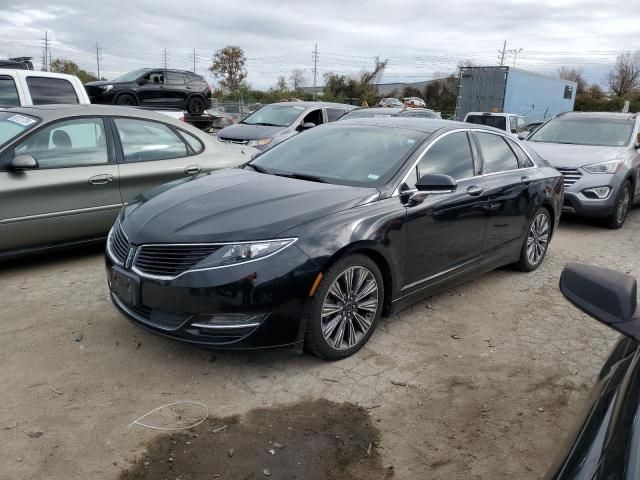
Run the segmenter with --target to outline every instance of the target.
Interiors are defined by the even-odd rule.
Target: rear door
[[[481,179],[476,176],[478,170],[474,158],[474,150],[467,132],[461,131],[443,135],[430,146],[418,164],[417,169],[405,183],[409,190],[415,187],[417,179],[426,174],[446,174],[454,178],[458,183],[456,192],[444,194],[429,194],[421,204],[407,207],[407,241],[404,289],[422,288],[464,270],[478,260],[482,253],[487,221],[487,214],[485,208],[486,198],[478,183]]]
[[[132,118],[112,118],[118,154],[121,198],[123,202],[129,203],[139,194],[155,186],[178,179],[194,175],[204,170],[203,157],[197,154],[198,141],[190,138],[186,141],[178,132],[167,124],[161,122]]]
[[[115,162],[113,144],[102,118],[92,117],[60,121],[46,126],[28,136],[3,155],[0,172],[0,252],[49,246],[105,236],[113,223],[122,205],[118,184],[118,168]],[[6,166],[13,156],[26,154],[33,157],[39,162],[39,168],[21,172],[10,171]]]
[[[76,89],[70,81],[64,78],[58,78],[39,76],[30,74],[25,77],[26,87],[31,99],[32,105],[59,104],[79,104],[81,99],[78,96]]]
[[[166,107],[181,107],[184,103],[186,99],[188,91],[187,88],[185,75],[179,72],[165,71],[165,89]]]
[[[506,249],[510,252],[520,249],[528,219],[528,208],[532,204],[529,189],[531,182],[535,180],[527,168],[521,168],[515,148],[511,142],[499,134],[491,132],[473,131],[483,162],[483,187],[488,196],[487,208],[489,216],[485,241],[485,251],[488,256]]]

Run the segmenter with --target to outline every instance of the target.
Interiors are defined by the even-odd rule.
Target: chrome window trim
[[[420,161],[432,147],[434,145],[439,141],[446,136],[454,133],[467,132],[474,132],[487,133],[499,136],[506,140],[508,136],[499,132],[495,132],[479,128],[462,128],[458,129],[452,130],[443,133],[427,146],[424,149],[395,188],[391,197],[397,197],[400,193],[400,186],[405,182],[412,172],[418,165]],[[458,183],[467,180],[506,173],[520,171],[535,169],[539,168],[539,166],[525,148],[521,147],[523,151],[532,163],[533,167],[527,167],[490,173],[483,173],[469,177],[459,179],[455,179]],[[477,157],[474,155],[474,165],[477,170]],[[403,192],[404,193],[409,193],[413,191],[418,191],[415,189],[411,189]],[[517,159],[517,154],[513,152],[516,157]],[[507,145],[511,148],[507,141]]]
[[[214,270],[248,264],[266,259],[277,254],[296,243],[298,237],[291,237],[287,238],[283,238],[264,240],[243,241],[233,242],[205,243],[157,244],[144,244],[137,247],[135,256],[132,262],[132,266],[131,270],[138,275],[143,278],[166,281],[170,281],[175,280],[187,274],[206,271]],[[273,242],[276,241],[291,241],[277,250],[265,256],[259,258],[236,263],[228,265],[223,265],[212,267],[198,268],[194,268],[186,270],[177,275],[173,276],[155,275],[142,272],[136,267],[139,254],[144,247],[168,247],[177,246],[181,247],[198,246],[216,246],[220,247],[232,245],[250,244],[266,242]]]

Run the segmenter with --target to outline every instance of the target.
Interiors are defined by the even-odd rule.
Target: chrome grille
[[[564,186],[567,187],[572,185],[576,183],[582,177],[582,173],[576,169],[560,168],[556,168],[563,176]]]
[[[116,260],[122,264],[124,264],[127,258],[130,248],[130,244],[123,231],[121,227],[119,221],[114,227],[111,235],[109,241],[109,248],[111,253],[115,260]]]
[[[137,271],[143,274],[160,277],[174,277],[193,267],[220,248],[219,245],[148,245],[141,246],[136,257],[134,266]]]
[[[220,137],[221,136],[218,137],[219,141],[226,143],[240,144],[244,145],[248,144],[248,140],[232,139],[233,138]]]

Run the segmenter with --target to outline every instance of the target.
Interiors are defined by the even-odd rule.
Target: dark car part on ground
[[[189,71],[165,69],[145,69],[134,70],[111,81],[96,81],[85,84],[85,88],[90,98],[92,103],[150,107],[155,109],[168,108],[177,108],[186,111],[191,114],[198,115],[202,114],[206,109],[211,107],[211,89],[202,76]]]
[[[546,476],[547,480],[591,479],[596,480],[615,479],[635,479],[640,477],[640,460],[638,446],[640,435],[640,425],[637,420],[640,413],[640,312],[637,305],[637,283],[634,277],[603,268],[572,263],[564,268],[560,281],[560,289],[568,300],[585,313],[622,334],[597,378],[581,417],[574,430],[567,439],[565,448],[561,449]]]
[[[327,125],[291,139],[260,155],[242,169],[229,170],[194,180],[127,206],[110,232],[106,257],[112,301],[127,318],[152,331],[197,345],[219,348],[303,347],[327,359],[344,358],[365,345],[379,318],[414,302],[501,265],[516,263],[524,270],[534,270],[542,262],[562,207],[562,176],[524,146],[492,129],[439,120],[393,118],[342,121]]]

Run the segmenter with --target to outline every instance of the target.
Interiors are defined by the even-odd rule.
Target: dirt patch
[[[256,409],[241,417],[211,418],[199,426],[186,433],[160,435],[147,444],[147,453],[135,460],[134,465],[121,473],[121,480],[161,479],[166,478],[186,480],[210,479],[214,478],[243,480],[267,478],[282,479],[323,479],[332,478],[349,480],[393,477],[393,467],[384,468],[378,453],[379,432],[373,425],[366,410],[350,403],[336,403],[325,400],[306,401],[283,407]]]

